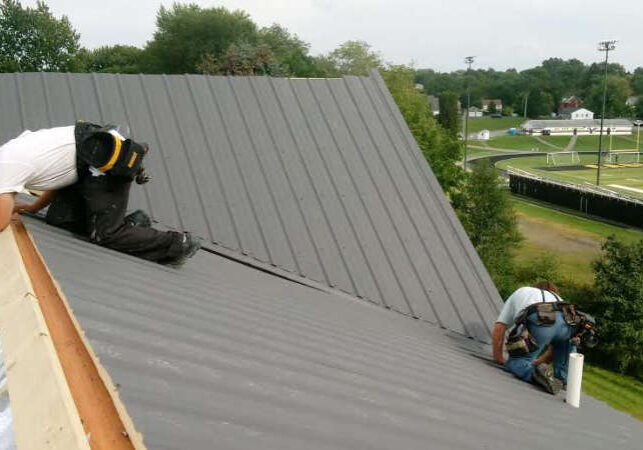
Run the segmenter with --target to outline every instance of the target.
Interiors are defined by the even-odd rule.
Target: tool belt
[[[572,327],[578,324],[578,315],[576,311],[575,305],[559,301],[555,302],[545,302],[544,291],[541,291],[542,295],[542,302],[533,304],[523,309],[516,319],[514,327],[508,335],[506,343],[507,350],[510,356],[517,357],[526,355],[538,349],[538,344],[529,331],[527,326],[528,318],[535,313],[537,318],[529,320],[533,323],[540,326],[552,326],[556,321],[556,311],[562,311],[565,322]],[[552,294],[558,298],[557,294]]]
[[[147,144],[135,142],[120,135],[113,126],[102,126],[82,121],[78,121],[75,126],[77,165],[80,174],[86,174],[90,166],[104,173],[133,180],[142,167],[142,161],[148,150]]]
[[[529,331],[526,323],[522,323],[515,326],[509,334],[507,338],[506,345],[507,350],[510,356],[516,357],[525,355],[533,352],[538,349],[538,344]]]

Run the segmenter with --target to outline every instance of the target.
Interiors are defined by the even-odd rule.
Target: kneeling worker
[[[180,265],[200,248],[200,242],[189,233],[153,230],[149,216],[140,210],[125,217],[132,180],[141,185],[149,180],[142,166],[142,161],[148,146],[125,138],[114,129],[79,121],[75,126],[59,127],[32,132],[26,131],[16,138],[0,146],[0,232],[7,227],[14,212],[37,212],[50,204],[46,222],[86,236],[93,243],[148,260],[170,265]],[[24,189],[45,191],[33,204],[15,203],[15,195]]]
[[[532,287],[523,287],[515,291],[506,301],[494,327],[492,337],[493,359],[523,381],[539,383],[548,393],[557,394],[567,382],[567,377],[569,354],[575,351],[575,347],[581,344],[589,348],[596,344],[595,321],[591,316],[575,309],[574,305],[562,302],[556,286],[551,282],[543,281]],[[503,354],[503,345],[507,328],[515,324],[507,340],[507,347],[510,357],[505,361]],[[553,360],[554,368],[549,364]]]

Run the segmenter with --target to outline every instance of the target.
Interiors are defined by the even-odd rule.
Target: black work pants
[[[134,226],[124,221],[129,198],[131,182],[123,178],[106,175],[97,177],[88,174],[76,183],[57,192],[56,196],[47,213],[47,222],[51,224],[85,236],[93,243],[148,260],[162,262],[171,261],[182,253],[183,234],[171,231],[166,232],[144,227]]]

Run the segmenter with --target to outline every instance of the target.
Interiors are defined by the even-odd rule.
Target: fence
[[[514,193],[526,196],[607,219],[619,222],[643,229],[643,201],[630,198],[599,187],[591,186],[586,187],[542,178],[516,169],[508,169],[510,190]]]

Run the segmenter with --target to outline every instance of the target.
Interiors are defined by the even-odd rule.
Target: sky
[[[610,2],[590,0],[296,0],[191,0],[203,7],[223,6],[246,11],[260,27],[278,23],[310,44],[312,55],[327,53],[347,40],[363,40],[379,52],[386,63],[411,64],[416,68],[431,68],[437,71],[448,72],[464,68],[463,57],[471,55],[476,56],[474,68],[504,70],[511,68],[522,70],[536,66],[549,57],[576,58],[586,63],[602,60],[605,55],[598,52],[598,41],[618,39],[616,51],[610,53],[610,61],[622,64],[630,71],[643,64],[642,51],[643,7],[638,0],[615,0]],[[92,48],[104,45],[125,44],[142,47],[151,38],[155,29],[155,17],[160,5],[171,6],[172,1],[146,0],[45,0],[55,16],[66,15],[81,35],[81,45]],[[35,6],[36,0],[22,0],[23,5]]]

